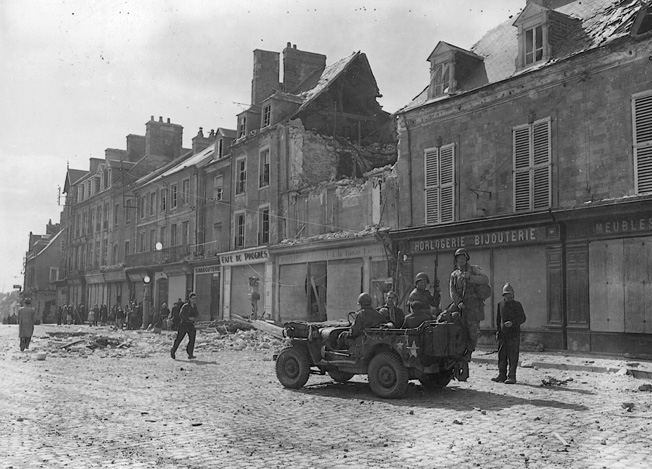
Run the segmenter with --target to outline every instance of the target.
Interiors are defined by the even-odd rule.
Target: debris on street
[[[551,376],[548,376],[544,379],[542,379],[542,386],[548,386],[548,387],[565,385],[569,382],[573,381],[573,378],[568,378],[560,380],[555,378]]]

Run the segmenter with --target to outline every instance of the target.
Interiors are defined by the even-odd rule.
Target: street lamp
[[[151,279],[147,274],[143,279],[143,292],[142,309],[143,313],[142,320],[142,329],[146,329],[149,324],[149,299],[150,285]]]

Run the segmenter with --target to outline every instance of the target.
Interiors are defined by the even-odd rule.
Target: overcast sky
[[[0,221],[0,291],[10,291],[14,284],[23,284],[22,267],[30,231],[43,235],[48,219],[58,223],[61,209],[57,204],[58,187],[63,187],[68,162],[71,168],[88,170],[90,157],[103,157],[105,148],[125,149],[127,134],[143,135],[151,114],[184,126],[184,147],[188,148],[199,127],[209,130],[219,127],[236,128],[236,115],[249,103],[254,48],[280,52],[289,41],[299,49],[326,54],[328,65],[358,50],[366,53],[383,97],[379,100],[385,111],[394,112],[418,94],[428,84],[428,56],[440,40],[468,49],[498,23],[513,19],[527,0],[182,0],[97,1],[79,0],[0,0]]]

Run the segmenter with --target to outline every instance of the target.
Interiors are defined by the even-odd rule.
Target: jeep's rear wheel
[[[371,360],[368,371],[368,377],[371,388],[374,393],[380,397],[385,398],[399,398],[405,393],[408,383],[408,374],[407,370],[398,356],[390,352],[381,352]]]
[[[439,373],[427,374],[420,377],[419,380],[424,387],[429,389],[442,388],[447,386],[451,380],[451,371],[445,371]]]
[[[334,370],[329,370],[328,373],[329,375],[334,381],[342,383],[349,381],[354,375],[353,373],[344,372],[336,369]]]
[[[276,362],[276,374],[278,379],[285,388],[298,389],[304,386],[308,380],[310,372],[310,365],[308,355],[306,351],[298,347],[291,346],[281,351]]]

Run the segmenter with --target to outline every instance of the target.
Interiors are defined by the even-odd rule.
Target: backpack
[[[492,293],[492,289],[490,285],[488,284],[476,284],[475,287],[477,295],[477,296],[483,300],[485,300],[490,297]]]

